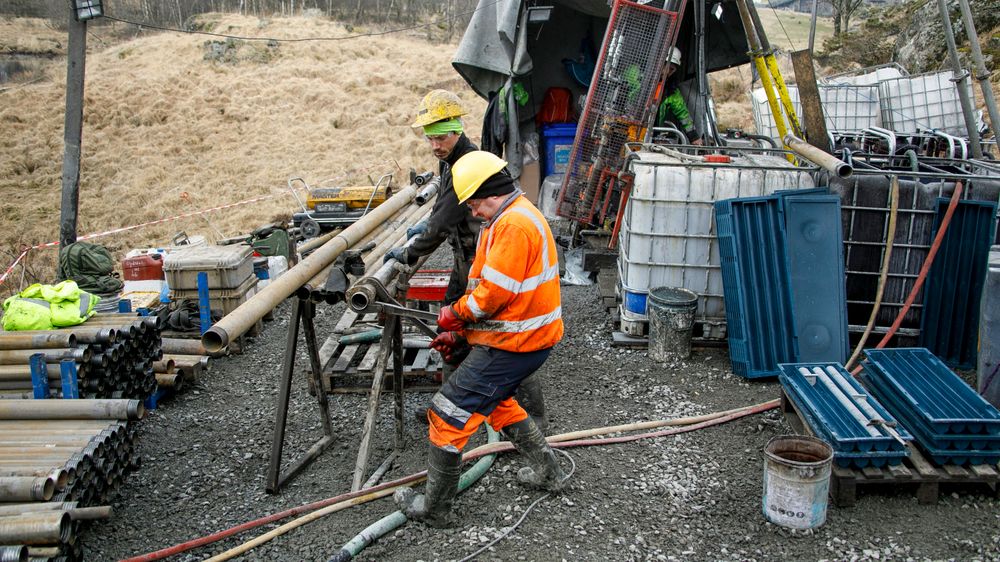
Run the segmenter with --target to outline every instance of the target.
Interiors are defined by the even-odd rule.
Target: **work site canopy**
[[[519,167],[520,147],[519,134],[527,131],[516,124],[529,122],[540,108],[545,92],[552,87],[570,88],[575,101],[587,93],[591,73],[599,55],[611,8],[607,0],[554,0],[544,3],[552,7],[546,20],[532,2],[524,0],[480,0],[452,62],[456,70],[477,94],[486,99],[506,86],[502,93],[508,98],[505,107],[518,107],[517,112],[508,112],[507,156],[515,169]],[[748,63],[746,39],[735,0],[707,2],[703,27],[705,36],[705,71],[710,72]],[[694,5],[697,0],[688,0],[683,17],[677,45],[684,54],[679,76],[687,81],[697,76],[698,46]],[[520,105],[514,97],[515,80],[529,94],[527,103]],[[695,114],[704,108],[689,94],[689,105]]]

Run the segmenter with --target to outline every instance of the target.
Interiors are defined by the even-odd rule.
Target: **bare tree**
[[[864,0],[830,0],[833,7],[834,15],[834,34],[837,35],[849,31],[850,20],[853,16],[861,7],[864,3]]]

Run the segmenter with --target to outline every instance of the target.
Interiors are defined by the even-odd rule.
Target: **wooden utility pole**
[[[66,101],[64,135],[64,159],[63,163],[60,225],[60,247],[64,247],[77,241],[77,221],[78,217],[81,147],[86,47],[86,21],[79,21],[71,14],[68,24],[69,35],[68,40]]]

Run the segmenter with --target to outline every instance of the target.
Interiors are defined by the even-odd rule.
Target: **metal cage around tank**
[[[603,202],[608,200],[624,158],[624,147],[627,142],[643,140],[650,116],[656,111],[657,93],[663,81],[663,70],[667,55],[675,42],[686,0],[654,0],[643,2],[628,0],[615,0],[602,47],[578,127],[559,198],[558,215],[589,225],[602,210]]]

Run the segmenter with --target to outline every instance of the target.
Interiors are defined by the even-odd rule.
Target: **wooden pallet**
[[[839,507],[850,507],[856,503],[859,487],[867,490],[890,489],[915,489],[918,502],[925,505],[938,503],[942,487],[961,485],[979,485],[996,497],[1000,499],[1000,465],[976,465],[972,466],[936,465],[923,456],[917,447],[911,443],[907,446],[911,455],[898,465],[881,467],[849,468],[833,466],[830,484],[831,500]],[[799,434],[814,435],[782,389],[781,408],[790,426]]]
[[[337,323],[333,332],[321,347],[319,354],[323,367],[321,380],[327,392],[357,391],[366,393],[371,390],[370,380],[375,369],[380,345],[376,342],[372,344],[365,343],[345,345],[338,343],[341,335],[367,327],[377,328],[377,314],[369,314],[360,316],[349,308]],[[424,377],[439,381],[442,365],[439,354],[432,353],[430,349],[404,348],[403,359],[404,378]],[[417,391],[431,389],[436,390],[437,385],[427,385],[425,380],[423,385],[409,389]],[[419,337],[418,332],[404,332],[404,338]]]

